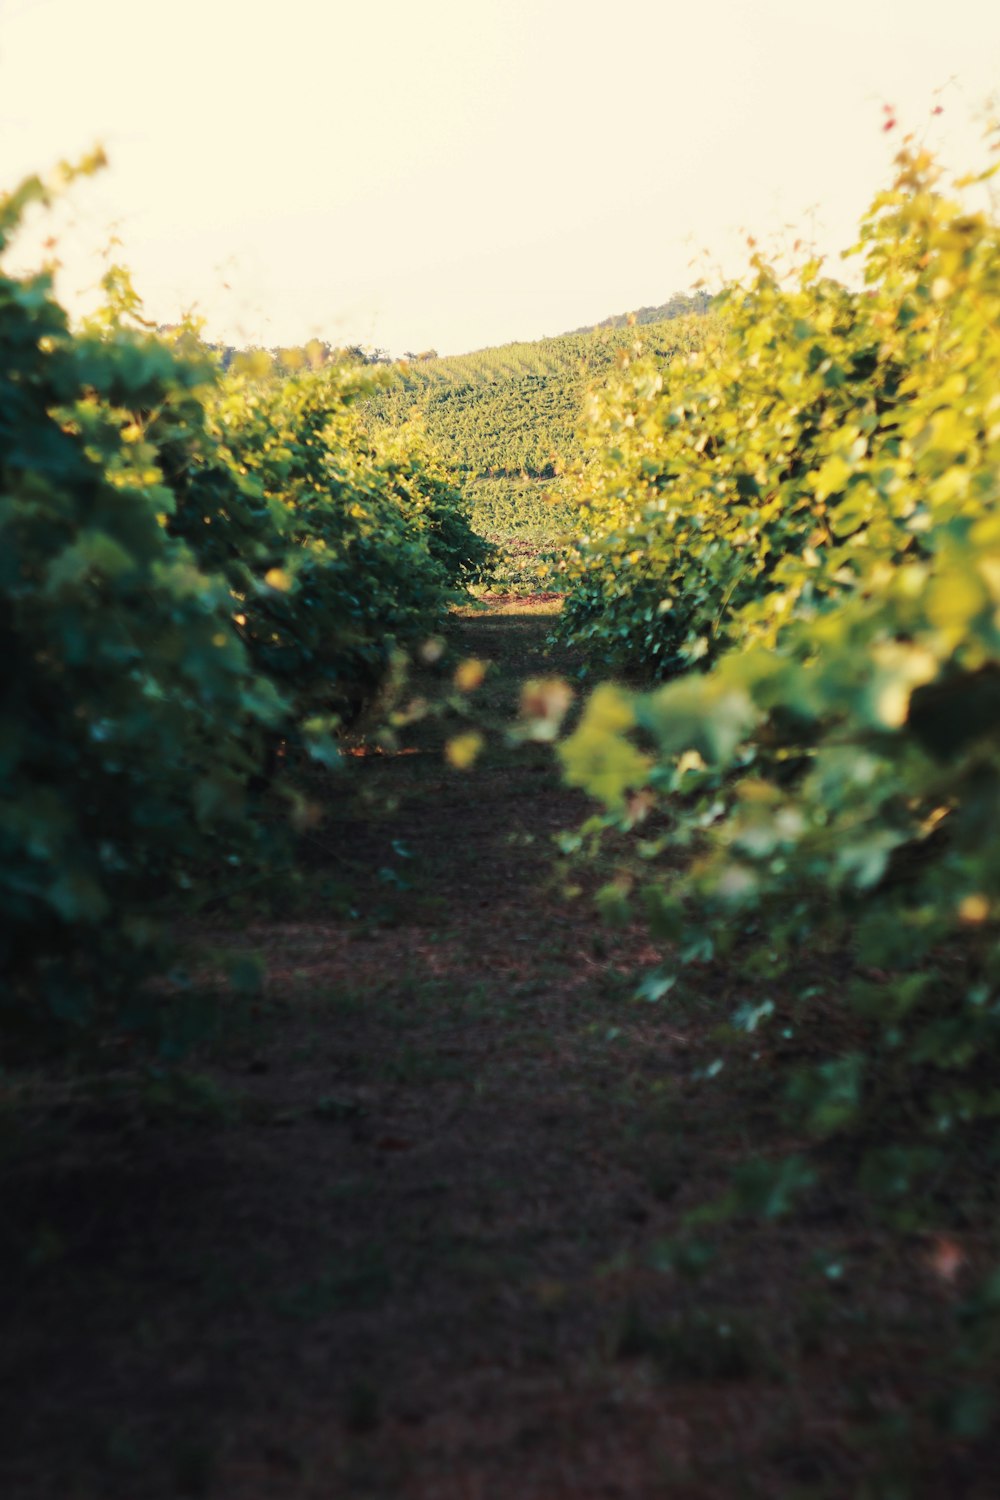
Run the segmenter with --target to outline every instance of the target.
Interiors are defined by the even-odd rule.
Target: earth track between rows
[[[765,1348],[744,1349],[738,1311],[748,1303],[778,1344],[790,1336],[783,1271],[802,1250],[796,1232],[771,1227],[714,1290],[738,1315],[721,1333],[704,1325],[698,1286],[656,1268],[658,1248],[688,1209],[713,1194],[752,1140],[753,1117],[705,1105],[694,1076],[712,1055],[710,1027],[731,1001],[724,977],[700,1010],[672,1013],[635,1001],[636,978],[659,957],[642,931],[602,929],[587,890],[568,898],[554,837],[586,816],[586,801],[562,785],[550,750],[507,739],[523,678],[578,670],[578,660],[545,647],[551,616],[528,601],[452,620],[448,652],[426,685],[444,691],[457,661],[472,657],[489,665],[469,710],[486,728],[486,747],[470,769],[454,771],[442,751],[457,723],[433,717],[404,732],[393,753],[358,756],[346,775],[312,790],[324,813],[304,847],[309,877],[297,912],[213,916],[180,945],[257,954],[267,974],[258,1013],[202,1057],[188,1109],[125,1093],[43,1114],[8,1176],[16,1209],[3,1239],[6,1336],[0,1360],[8,1437],[0,1454],[0,1489],[21,1500],[210,1496],[223,1500],[585,1500],[770,1495],[820,1477],[819,1493],[851,1493],[853,1462],[825,1395],[836,1374],[817,1358],[780,1373]]]

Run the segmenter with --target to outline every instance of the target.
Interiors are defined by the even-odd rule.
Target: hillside
[[[569,332],[574,333],[594,332],[606,329],[619,329],[635,325],[644,326],[691,315],[703,314],[708,311],[712,300],[708,292],[698,291],[690,295],[675,293],[665,304],[647,305],[631,311],[613,315],[594,325],[584,325]]]
[[[516,343],[446,358],[432,357],[395,365],[381,390],[367,404],[366,419],[376,434],[401,427],[409,418],[418,416],[457,485],[464,491],[473,528],[499,549],[485,586],[498,593],[537,587],[539,562],[577,529],[575,503],[562,476],[582,461],[586,448],[580,430],[586,392],[603,384],[616,364],[640,350],[663,362],[700,344],[707,320],[699,313],[643,326],[605,326],[526,343]]]
[[[457,477],[467,480],[504,477],[550,479],[583,453],[577,432],[584,393],[610,369],[623,350],[632,350],[638,339],[633,326],[605,326],[526,343],[515,343],[462,355],[396,364],[384,389],[371,402],[370,414],[376,424],[396,426],[419,410],[430,436]],[[641,336],[642,347],[656,358],[669,359],[675,352],[693,347],[699,336],[699,313],[644,325]]]

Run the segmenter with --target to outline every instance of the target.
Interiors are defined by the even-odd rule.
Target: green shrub
[[[160,523],[176,504],[172,490],[132,447],[136,434],[112,419],[109,405],[147,410],[169,401],[187,402],[203,374],[154,341],[130,334],[73,338],[45,274],[22,279],[0,275],[0,638],[7,676],[0,728],[3,785],[0,826],[0,954],[5,1024],[29,1032],[54,1020],[79,1024],[94,1018],[103,1002],[119,1002],[154,960],[157,904],[204,873],[240,862],[254,838],[244,808],[246,782],[258,764],[262,733],[281,718],[282,702],[270,683],[254,675],[231,619],[232,599],[224,580],[203,571],[191,549]],[[27,203],[46,194],[34,180],[0,203],[0,246],[6,245]]]
[[[108,303],[83,331],[73,334],[46,275],[0,278],[0,640],[11,678],[0,715],[0,914],[4,1020],[22,1032],[99,1021],[106,1013],[157,1009],[137,986],[160,966],[162,918],[271,848],[251,803],[282,742],[331,765],[338,759],[334,732],[376,692],[397,650],[434,632],[454,595],[481,565],[486,549],[465,522],[457,494],[421,433],[410,426],[374,439],[357,418],[357,399],[371,389],[356,370],[335,368],[284,376],[251,367],[224,377],[191,328],[169,341],[150,333],[127,274],[115,267],[104,280]],[[6,246],[27,207],[50,196],[37,178],[0,202],[0,250]]]
[[[622,477],[619,516],[608,545],[620,562],[608,570],[595,543],[589,630],[623,640],[628,660],[654,668],[704,658],[709,667],[638,695],[604,686],[561,749],[568,777],[605,798],[613,822],[659,807],[665,830],[646,843],[645,909],[655,931],[676,945],[676,963],[728,952],[784,996],[769,1025],[817,1025],[814,987],[795,984],[804,953],[846,956],[846,977],[835,985],[844,1027],[824,1043],[824,1060],[790,1083],[796,1118],[819,1138],[858,1136],[857,1180],[881,1207],[905,1218],[920,1191],[972,1151],[1000,1158],[1000,946],[1000,855],[994,833],[1000,811],[1000,232],[994,219],[940,192],[927,154],[905,149],[894,188],[878,197],[861,230],[865,290],[854,295],[819,278],[812,266],[786,291],[763,264],[751,289],[728,294],[728,335],[709,353],[674,371],[658,390],[651,374],[630,375],[600,473],[648,476],[644,508],[629,510]],[[637,596],[648,610],[654,573],[672,602],[653,623],[630,608],[627,534],[636,539]],[[605,575],[614,578],[606,618],[599,613]],[[663,645],[650,661],[643,626]],[[587,624],[582,603],[572,628]]]
[[[717,301],[717,320],[705,324],[705,344],[664,367],[647,357],[630,363],[591,401],[590,436],[596,448],[579,490],[587,530],[563,566],[568,596],[560,633],[587,645],[597,661],[658,676],[670,676],[749,638],[767,641],[800,603],[813,608],[836,599],[856,581],[858,548],[897,557],[915,545],[904,505],[862,460],[891,446],[900,408],[906,403],[898,361],[885,347],[884,310],[871,296],[854,294],[809,263],[791,288],[757,255],[751,287],[731,287]]]
[[[229,483],[218,484],[212,466],[195,467],[192,496],[170,524],[188,539],[206,565],[223,570],[238,601],[238,623],[255,665],[278,685],[301,722],[329,716],[348,721],[377,690],[394,652],[435,630],[455,592],[474,575],[487,550],[462,517],[459,498],[421,434],[411,427],[373,439],[358,421],[356,403],[370,388],[370,380],[355,368],[344,367],[280,378],[227,375],[208,409],[218,448],[214,460]],[[234,484],[239,496],[234,506],[228,495]]]

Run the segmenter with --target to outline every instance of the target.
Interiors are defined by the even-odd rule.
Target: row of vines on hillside
[[[836,1141],[876,1211],[899,1225],[939,1227],[960,1212],[945,1189],[954,1171],[995,1174],[1000,1158],[1000,850],[995,835],[1000,809],[1000,225],[977,206],[990,172],[943,192],[933,160],[911,144],[901,152],[895,184],[877,198],[860,231],[863,289],[852,292],[808,264],[790,285],[758,259],[751,284],[728,292],[719,336],[665,374],[653,364],[632,364],[595,412],[604,444],[587,477],[591,531],[570,561],[565,630],[609,664],[672,680],[641,692],[601,686],[561,751],[568,778],[602,796],[613,824],[645,822],[632,875],[621,878],[673,956],[655,991],[667,995],[687,962],[728,954],[766,997],[751,1013],[754,1038],[815,1032],[812,1063],[789,1076],[789,1107],[797,1129],[825,1144],[795,1178],[805,1189]],[[799,977],[816,954],[826,954],[837,984]]]
[[[377,424],[397,425],[419,409],[429,435],[454,472],[468,479],[515,477],[552,479],[584,455],[578,434],[583,398],[591,383],[603,380],[618,361],[629,357],[640,335],[634,327],[568,335],[461,356],[397,365],[369,403],[370,419]],[[705,318],[693,314],[641,329],[641,340],[649,355],[663,361],[700,345]]]
[[[108,306],[85,330],[72,332],[47,274],[0,276],[0,639],[9,676],[0,725],[0,972],[8,1039],[50,1027],[75,1028],[115,1008],[121,1020],[138,1024],[157,1008],[140,981],[162,965],[161,918],[274,852],[256,806],[281,753],[335,762],[335,732],[375,693],[396,651],[434,630],[457,587],[480,567],[485,549],[461,516],[457,494],[423,437],[406,429],[374,439],[358,418],[358,402],[372,391],[363,371],[337,368],[285,377],[220,371],[189,329],[167,343],[144,327],[127,276],[115,271],[107,277]],[[6,248],[28,209],[50,197],[45,184],[34,178],[0,202],[0,250]]]

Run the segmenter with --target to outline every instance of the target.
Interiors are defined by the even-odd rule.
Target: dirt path
[[[3,1235],[4,1409],[10,1435],[0,1451],[0,1493],[32,1500],[210,1496],[225,1500],[399,1497],[403,1500],[527,1500],[851,1493],[851,1461],[822,1402],[824,1380],[783,1303],[781,1264],[793,1247],[774,1230],[754,1247],[755,1280],[738,1270],[714,1292],[734,1309],[729,1321],[702,1308],[695,1284],[656,1268],[658,1249],[685,1207],[702,1200],[746,1145],[753,1115],[705,1110],[694,1076],[711,1057],[711,1008],[672,1016],[634,1001],[636,970],[656,959],[640,933],[602,930],[585,894],[568,903],[552,870],[552,835],[578,821],[584,804],[560,785],[547,751],[492,742],[472,770],[457,774],[440,755],[445,726],[423,726],[398,755],[359,757],[351,799],[331,782],[326,820],[312,834],[309,878],[288,918],[208,930],[200,937],[264,954],[268,974],[263,1012],[205,1058],[186,1093],[112,1089],[42,1115],[8,1167],[17,1207]],[[520,678],[575,665],[544,654],[548,618],[530,610],[455,620],[452,652],[493,662],[480,696],[494,720],[510,716]]]

